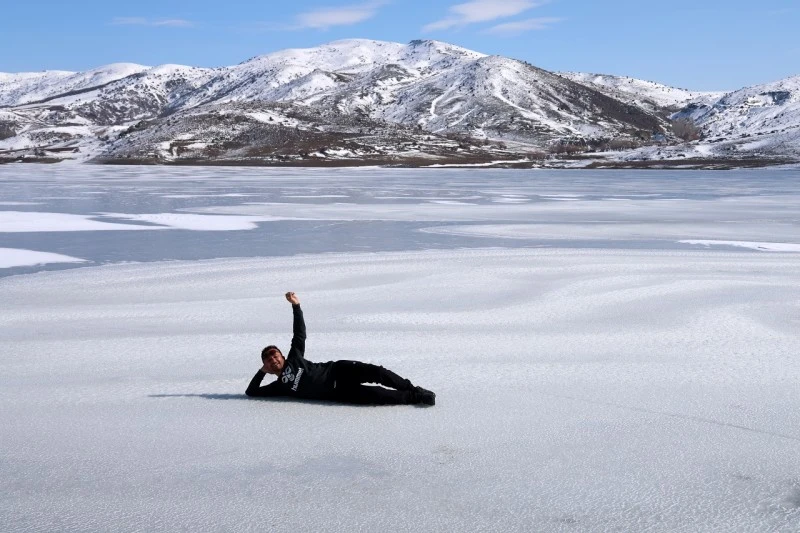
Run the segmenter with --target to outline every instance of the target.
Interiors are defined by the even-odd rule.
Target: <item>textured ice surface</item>
[[[687,240],[681,242],[706,246],[713,246],[740,247],[763,251],[796,252],[800,252],[800,244],[784,243],[762,242],[729,241],[709,240]]]
[[[612,223],[598,222],[587,224],[536,223],[526,224],[457,225],[423,228],[422,232],[468,236],[499,237],[509,239],[581,239],[599,241],[643,239],[673,240],[681,243],[692,244],[739,246],[760,250],[800,251],[800,227],[788,221],[784,222],[774,221],[767,222],[760,220],[729,222],[675,220],[688,213],[673,214],[672,220],[659,223],[652,219],[648,222],[622,221]],[[767,237],[793,242],[756,243],[721,239],[746,238],[762,238]],[[700,235],[717,239],[687,239],[686,237]]]
[[[105,266],[0,278],[0,493],[0,531],[151,530],[397,531],[796,531],[800,518],[800,432],[797,425],[800,372],[800,271],[797,255],[707,251],[517,250],[506,249],[319,255]],[[288,348],[292,312],[281,294],[289,289],[300,295],[308,327],[307,356],[311,360],[356,359],[382,364],[439,394],[435,408],[335,406],[321,403],[249,400],[241,393],[259,365],[258,351],[269,342]]]
[[[5,165],[0,168],[0,248],[46,252],[100,263],[155,261],[34,273],[60,264],[0,269],[0,346],[0,531],[47,530],[188,531],[797,531],[800,522],[799,371],[800,255],[785,252],[799,245],[800,174],[796,172],[576,172],[348,169],[247,169]],[[242,394],[265,343],[288,348],[292,315],[281,294],[290,289],[300,294],[309,328],[308,357],[313,360],[352,358],[382,364],[439,393],[436,408],[360,408],[301,402],[247,400]],[[156,261],[269,255],[282,257],[193,261]]]

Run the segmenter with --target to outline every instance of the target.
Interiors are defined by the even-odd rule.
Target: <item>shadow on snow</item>
[[[301,403],[334,406],[384,407],[391,407],[391,405],[363,404],[337,402],[322,400],[283,397],[279,396],[267,397],[249,397],[244,394],[203,393],[202,393],[186,393],[182,394],[151,394],[147,397],[154,398],[201,398],[209,400],[237,400],[260,401]],[[414,407],[424,407],[419,404],[413,404]]]

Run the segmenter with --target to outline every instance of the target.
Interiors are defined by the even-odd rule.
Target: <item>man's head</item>
[[[281,351],[275,345],[269,345],[262,350],[261,357],[265,370],[272,374],[279,375],[283,369],[285,363],[285,359]]]

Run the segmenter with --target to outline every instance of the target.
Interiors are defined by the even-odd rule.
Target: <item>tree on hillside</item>
[[[691,141],[699,139],[701,136],[700,130],[692,120],[687,118],[681,118],[672,122],[672,131],[677,137],[685,141]]]

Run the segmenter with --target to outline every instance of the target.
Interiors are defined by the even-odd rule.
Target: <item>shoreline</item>
[[[537,160],[524,161],[516,160],[487,161],[479,157],[471,161],[446,159],[437,161],[421,158],[404,160],[382,159],[347,160],[308,159],[293,161],[274,161],[259,159],[215,160],[186,159],[182,160],[136,159],[98,159],[78,162],[73,160],[50,157],[28,157],[6,158],[0,156],[0,165],[17,163],[40,164],[53,164],[68,162],[90,165],[120,166],[209,167],[339,168],[372,167],[407,169],[436,169],[440,168],[459,169],[533,169],[556,170],[712,170],[765,169],[781,166],[800,165],[799,160],[760,157],[737,159],[702,159],[698,158],[682,159],[615,161],[581,157],[554,159],[547,163]]]

